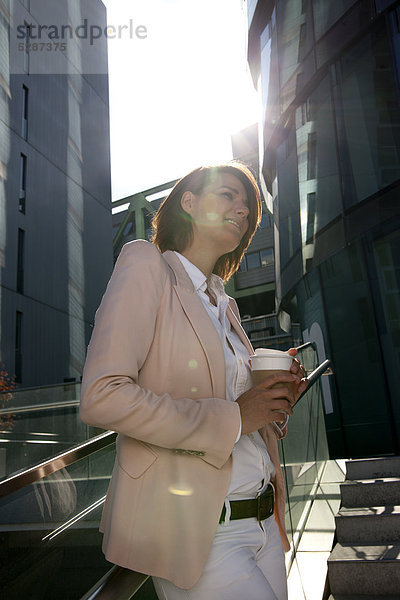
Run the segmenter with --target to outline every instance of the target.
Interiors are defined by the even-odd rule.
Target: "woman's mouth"
[[[225,221],[232,224],[237,227],[240,232],[241,230],[241,228],[239,223],[232,219],[225,219]]]

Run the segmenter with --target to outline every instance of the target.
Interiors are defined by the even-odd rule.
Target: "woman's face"
[[[196,195],[191,192],[185,192],[182,197],[182,208],[191,215],[193,222],[193,231],[194,241],[209,245],[221,255],[232,251],[237,247],[248,228],[248,217],[249,213],[247,193],[243,184],[234,174],[222,172],[217,174],[216,178],[204,188],[200,194]]]

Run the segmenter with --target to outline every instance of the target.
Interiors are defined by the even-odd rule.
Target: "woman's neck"
[[[220,256],[217,256],[208,249],[203,247],[198,248],[193,245],[180,252],[184,256],[193,264],[208,278],[209,278],[213,271],[215,264]]]

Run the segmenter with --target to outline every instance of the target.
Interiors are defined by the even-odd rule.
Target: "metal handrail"
[[[62,387],[72,386],[81,384],[81,381],[70,381],[68,382],[62,382],[50,384],[45,384],[38,386],[20,387],[16,387],[11,390],[4,390],[0,391],[0,396],[3,394],[13,394],[17,393],[17,394],[29,391],[35,391],[57,387],[61,388]]]
[[[79,600],[82,600],[112,600],[130,600],[150,576],[140,573],[115,565]]]
[[[314,342],[307,342],[297,347],[296,348],[298,352],[304,350],[309,347],[312,347],[315,351],[316,349],[316,347]]]
[[[332,366],[332,362],[328,359],[327,359],[321,363],[308,377],[309,383],[309,387],[315,383],[321,376],[325,374],[329,371],[329,374],[333,374]]]
[[[57,403],[51,403],[31,405],[26,406],[22,407],[8,407],[4,409],[0,409],[0,415],[7,414],[11,414],[24,413],[28,412],[30,413],[56,409],[76,407],[79,406],[80,402],[79,400],[71,400]]]
[[[96,452],[113,444],[116,438],[116,433],[112,431],[107,431],[73,447],[68,450],[35,465],[21,472],[15,473],[0,482],[0,498],[8,495],[55,472],[80,460]]]
[[[302,393],[299,397],[294,406],[300,401],[302,397],[303,397],[322,375],[329,375],[333,374],[332,366],[332,362],[328,359],[324,360],[318,367],[307,376],[309,382],[307,387]]]

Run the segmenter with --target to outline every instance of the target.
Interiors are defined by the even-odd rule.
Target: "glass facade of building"
[[[254,82],[262,99],[263,119],[258,126],[261,139],[260,176],[274,220],[277,306],[301,326],[304,341],[316,341],[321,361],[327,356],[333,360],[335,373],[324,386],[325,419],[331,456],[366,456],[399,452],[400,426],[400,230],[400,3],[345,0],[282,0],[252,4],[249,37],[248,56]]]

